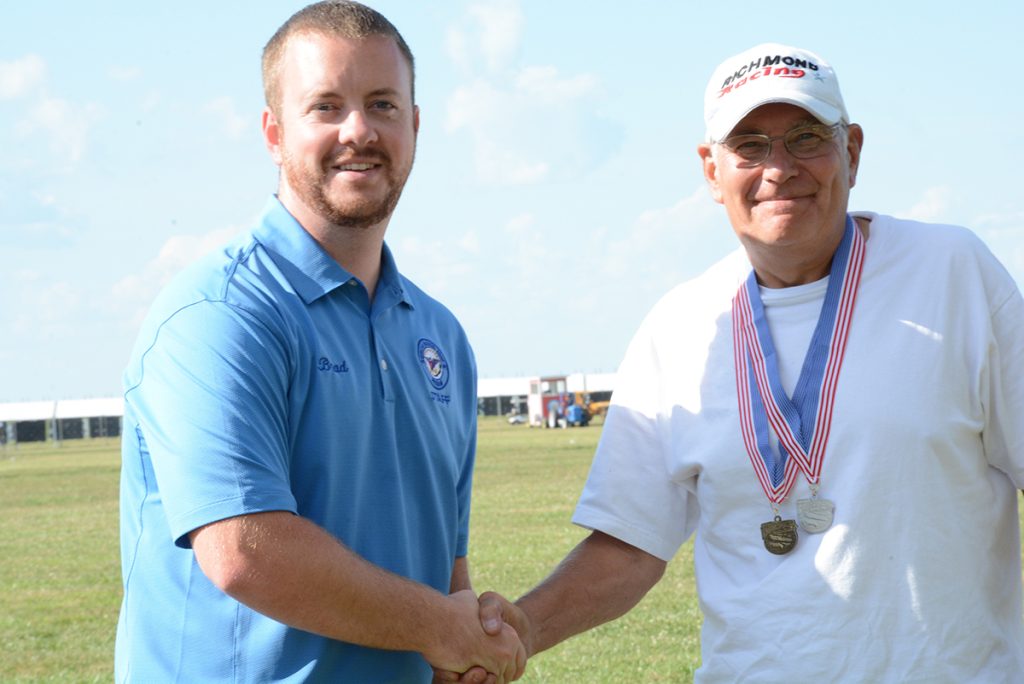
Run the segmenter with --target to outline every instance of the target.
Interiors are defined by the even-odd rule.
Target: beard
[[[326,222],[339,227],[366,229],[376,225],[389,218],[395,209],[412,168],[413,158],[405,169],[393,167],[390,157],[382,151],[372,151],[354,150],[351,156],[381,164],[385,172],[386,190],[383,197],[372,197],[354,191],[340,197],[328,196],[328,176],[334,166],[339,163],[336,156],[326,158],[315,168],[309,168],[292,156],[285,146],[283,150],[281,169],[287,181],[301,200]]]

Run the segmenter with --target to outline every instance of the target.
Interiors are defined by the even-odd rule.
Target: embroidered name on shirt
[[[348,373],[349,369],[345,360],[343,360],[339,363],[335,363],[326,357],[322,357],[318,360],[317,369],[322,372]]]

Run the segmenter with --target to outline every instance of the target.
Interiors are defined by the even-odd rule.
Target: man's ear
[[[864,135],[862,127],[858,124],[850,124],[847,133],[847,152],[849,160],[849,187],[854,187],[861,156],[861,152],[864,140]]]
[[[265,144],[275,164],[282,165],[282,158],[280,149],[281,141],[281,128],[274,113],[269,107],[265,107],[262,114],[261,121],[262,132]]]
[[[706,182],[707,181],[710,193],[714,200],[719,203],[723,202],[722,195],[717,175],[718,169],[713,153],[712,146],[710,143],[703,143],[697,146],[697,151],[702,161],[703,171]]]

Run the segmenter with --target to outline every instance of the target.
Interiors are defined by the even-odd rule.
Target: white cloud
[[[481,252],[480,240],[476,232],[471,230],[464,235],[458,242],[458,246],[466,252],[475,255],[479,255]]]
[[[550,170],[549,164],[543,161],[531,161],[526,150],[518,150],[498,140],[481,135],[477,135],[475,154],[476,164],[482,180],[497,184],[520,185],[530,184],[542,181],[548,174]]]
[[[468,39],[464,31],[456,27],[449,27],[446,32],[445,41],[446,50],[450,60],[458,66],[462,68],[468,68],[471,63],[470,53],[471,49],[468,43]]]
[[[552,251],[544,233],[549,227],[538,226],[536,218],[532,213],[523,213],[505,221],[499,232],[488,229],[482,236],[472,228],[456,240],[448,240],[429,233],[405,236],[389,241],[401,271],[423,289],[446,304],[467,307],[480,306],[489,311],[504,311],[523,302],[542,303],[549,295],[551,275],[564,268],[565,254],[559,251]]]
[[[1024,211],[1015,210],[1005,213],[987,213],[979,216],[973,221],[979,232],[995,237],[1020,239],[1024,233]]]
[[[467,80],[453,91],[448,100],[445,127],[448,134],[468,136],[471,143],[475,173],[480,182],[495,185],[522,185],[567,178],[587,172],[613,153],[622,137],[621,128],[599,119],[597,103],[601,94],[599,78],[591,74],[565,74],[553,65],[514,66],[512,62],[520,46],[525,21],[518,2],[503,0],[471,5],[468,9],[469,19],[477,26],[479,41],[472,41],[460,27],[448,29],[447,46],[450,59],[468,72]]]
[[[542,104],[555,104],[569,100],[581,99],[596,93],[599,83],[598,79],[591,74],[583,74],[562,78],[555,67],[551,66],[526,67],[516,76],[516,90],[526,96],[539,99]]]
[[[504,372],[518,372],[521,358],[563,369],[613,368],[633,331],[650,306],[675,285],[696,275],[738,246],[723,209],[713,202],[703,186],[667,206],[637,213],[631,220],[595,226],[561,225],[545,213],[526,211],[505,221],[500,230],[483,233],[483,253],[498,255],[499,261],[478,269],[473,280],[463,280],[451,288],[459,294],[459,315],[478,350],[481,367],[499,367]],[[522,369],[527,372],[545,372],[535,366]]]
[[[485,318],[493,317],[496,312],[507,312],[510,316],[502,323],[507,324],[516,317],[512,311],[529,312],[544,304],[552,298],[552,275],[566,270],[565,255],[559,251],[550,249],[550,241],[545,236],[546,226],[539,226],[536,216],[528,211],[508,219],[501,228],[500,234],[488,231],[484,252],[491,255],[492,261],[484,273],[474,273],[473,282],[463,278],[462,283],[475,282],[476,292],[470,297],[463,295],[463,299],[475,300]],[[481,251],[474,232],[469,248],[463,246],[462,259],[471,263],[479,270],[479,255]]]
[[[951,188],[945,187],[934,187],[926,190],[923,196],[905,215],[910,220],[929,222],[941,221],[943,216],[948,214],[952,192]]]
[[[44,190],[39,183],[25,182],[15,177],[9,186],[0,185],[0,254],[5,249],[24,247],[48,249],[57,241],[66,248],[76,244],[82,225],[81,218],[63,209],[60,196],[51,191]]]
[[[474,248],[478,250],[480,246],[473,244],[473,238],[467,236],[457,243],[453,244],[439,238],[412,235],[400,238],[392,245],[399,268],[414,282],[430,295],[444,301],[464,283],[476,280],[479,261],[475,256]]]
[[[32,194],[41,206],[57,206],[58,202],[56,195],[52,193],[33,192]]]
[[[51,244],[56,240],[63,241],[72,241],[75,236],[75,230],[70,226],[57,220],[29,220],[20,222],[0,225],[0,229],[5,233],[0,239],[0,246],[9,241],[16,243],[41,246]]]
[[[482,79],[478,79],[470,84],[457,88],[449,99],[446,126],[447,132],[454,132],[464,128],[472,128],[481,122],[499,116],[503,105],[504,94],[490,83]]]
[[[143,112],[151,112],[157,109],[162,104],[162,96],[160,92],[156,90],[150,90],[145,96],[141,103],[140,107]]]
[[[589,149],[584,131],[595,118],[591,102],[598,90],[598,80],[591,75],[561,76],[555,67],[529,67],[517,73],[512,81],[501,86],[489,80],[479,78],[456,89],[449,99],[445,130],[452,134],[467,132],[473,143],[475,169],[484,183],[516,185],[540,182],[554,175],[571,174],[589,166],[596,153]]]
[[[11,322],[11,330],[15,335],[31,337],[36,343],[58,339],[71,339],[75,331],[74,321],[79,317],[80,311],[85,305],[81,287],[65,281],[36,283],[31,287],[27,286],[32,279],[23,282],[19,299],[20,306],[16,310]]]
[[[30,108],[28,115],[16,125],[16,131],[19,135],[28,136],[38,132],[43,134],[48,141],[51,152],[62,161],[58,166],[70,167],[82,159],[88,144],[89,130],[100,117],[100,109],[94,105],[79,106],[61,98],[43,97]]]
[[[10,62],[0,62],[0,100],[23,97],[42,84],[47,69],[44,60],[37,55],[31,54]]]
[[[706,189],[702,186],[669,207],[642,211],[625,231],[595,241],[604,245],[603,252],[595,257],[594,261],[607,282],[618,282],[644,273],[643,282],[636,288],[656,297],[676,284],[692,277],[736,247],[738,243],[729,226],[724,210],[712,201]]]
[[[34,161],[39,161],[38,149],[48,149],[55,158],[46,160],[47,167],[58,172],[65,172],[76,166],[83,157],[88,146],[90,130],[103,114],[102,109],[96,104],[73,102],[50,93],[46,76],[47,66],[41,57],[31,54],[11,62],[0,62],[0,99],[21,99],[16,108],[18,118],[9,129],[14,136],[25,140]]]
[[[536,217],[531,213],[523,213],[507,221],[503,229],[510,247],[504,253],[504,261],[516,270],[515,282],[526,285],[528,291],[530,283],[541,283],[543,274],[550,272],[549,264],[561,259],[561,255],[556,255],[548,247],[544,232],[537,227]]]
[[[21,283],[34,283],[40,281],[43,277],[43,273],[37,269],[31,268],[22,268],[18,269],[14,269],[8,273],[13,281]]]
[[[518,50],[524,23],[524,19],[519,3],[515,0],[495,0],[491,2],[473,4],[467,9],[478,24],[479,49],[483,54],[489,67],[493,70],[499,69],[507,64]]]
[[[135,66],[113,66],[108,71],[108,75],[112,80],[126,82],[136,80],[142,76],[142,71],[141,67]]]
[[[239,113],[232,98],[225,96],[214,99],[205,105],[204,110],[217,116],[225,132],[229,138],[235,140],[240,139],[249,127],[248,119]]]

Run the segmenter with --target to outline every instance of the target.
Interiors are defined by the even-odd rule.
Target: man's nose
[[[354,109],[349,111],[340,124],[338,134],[340,143],[351,146],[362,147],[376,140],[378,134],[363,110]]]
[[[767,157],[762,163],[763,172],[770,178],[777,181],[784,180],[796,174],[798,161],[789,151],[782,140],[773,140]]]

